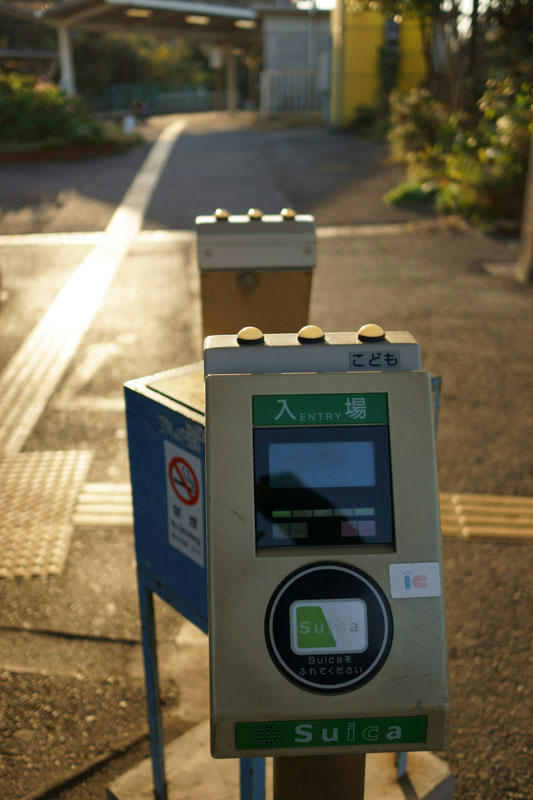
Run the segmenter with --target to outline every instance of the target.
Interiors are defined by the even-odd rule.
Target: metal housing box
[[[292,219],[285,219],[280,215],[264,215],[257,220],[245,215],[232,215],[226,220],[217,219],[214,215],[196,217],[198,265],[199,264],[204,335],[230,333],[251,323],[268,332],[298,328],[308,320],[312,275],[316,257],[316,240],[314,220],[311,215],[297,215]]]
[[[217,336],[206,344],[206,431],[212,754],[217,757],[304,755],[359,752],[443,749],[446,742],[448,703],[446,642],[442,585],[440,527],[430,375],[420,370],[400,370],[322,373],[250,374],[254,359],[271,358],[260,353],[264,345],[241,347],[242,373],[237,372],[238,351],[229,370],[226,352],[220,351],[221,374],[208,344],[223,344]],[[281,414],[284,398],[347,396],[361,394],[387,396],[394,532],[394,545],[322,547],[318,546],[257,548],[256,537],[253,432],[258,426],[255,409],[256,398],[272,398]],[[311,678],[302,678],[282,661],[274,628],[285,588],[317,568],[358,572],[362,580],[378,587],[383,609],[390,609],[388,650],[380,651],[381,662],[355,687],[323,692]],[[290,429],[307,424],[297,411],[299,401],[295,400],[294,419],[284,418]],[[320,656],[323,669],[338,668],[326,646]],[[320,600],[326,612],[336,603],[352,603],[353,610],[358,600]],[[304,600],[287,605],[286,616],[310,604]],[[387,341],[374,344],[375,351],[388,347],[393,335],[387,334]],[[299,654],[291,621],[291,649]],[[320,344],[303,346],[311,352]],[[352,427],[350,418],[341,424]]]

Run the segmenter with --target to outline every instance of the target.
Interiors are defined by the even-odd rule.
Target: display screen
[[[351,545],[394,544],[394,534],[388,425],[268,427],[254,429],[254,458],[256,541],[257,549],[294,546],[317,546],[331,547]]]
[[[319,488],[323,486],[342,487],[347,485],[360,486],[375,486],[375,470],[374,443],[370,441],[352,442],[332,441],[326,442],[273,443],[268,446],[269,474],[270,486],[274,488],[293,488],[304,486],[311,488]]]

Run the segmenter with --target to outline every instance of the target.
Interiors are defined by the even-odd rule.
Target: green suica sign
[[[358,719],[273,721],[236,723],[235,728],[236,749],[253,749],[298,748],[332,746],[365,746],[395,744],[418,744],[426,742],[427,716],[412,716],[408,717],[362,718]]]
[[[387,393],[349,394],[287,395],[258,395],[253,397],[253,422],[255,426],[340,425],[372,425],[388,423]]]

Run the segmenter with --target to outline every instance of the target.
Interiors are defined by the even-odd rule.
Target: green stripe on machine
[[[330,425],[349,425],[358,424],[367,425],[388,424],[387,393],[342,394],[292,395],[258,395],[253,397],[253,421],[255,426]]]

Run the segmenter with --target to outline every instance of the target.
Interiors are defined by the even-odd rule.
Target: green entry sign
[[[356,393],[351,394],[286,395],[257,395],[253,397],[253,422],[255,426],[339,425],[365,424],[369,425],[388,424],[387,393]]]
[[[322,720],[279,721],[235,723],[236,748],[242,750],[249,749],[296,748],[334,746],[365,746],[395,744],[417,744],[426,742],[427,716],[405,717]]]

